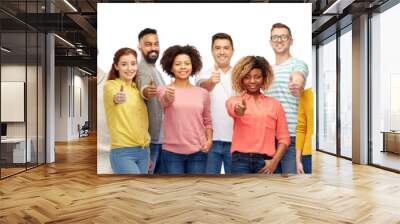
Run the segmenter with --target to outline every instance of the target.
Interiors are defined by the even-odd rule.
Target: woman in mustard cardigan
[[[298,117],[298,123],[296,129],[296,166],[297,174],[312,174],[312,137],[314,130],[314,101],[313,92],[311,88],[307,88],[299,98]]]
[[[150,136],[148,132],[148,118],[147,109],[136,85],[135,78],[137,71],[137,53],[133,49],[127,48],[121,48],[115,53],[112,66],[107,80],[104,86],[103,93],[104,103],[111,144],[110,161],[112,169],[115,174],[147,174],[148,172],[150,151],[149,150]]]

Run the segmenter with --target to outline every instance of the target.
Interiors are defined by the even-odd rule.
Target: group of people
[[[148,28],[142,30],[138,36],[141,61],[137,62],[137,54],[135,50],[128,48],[119,49],[114,56],[112,67],[104,87],[104,102],[111,142],[110,162],[113,172],[119,174],[221,174],[222,163],[225,174],[246,174],[250,173],[271,174],[277,173],[294,174],[311,173],[311,141],[313,130],[313,92],[309,89],[303,90],[308,74],[308,65],[290,54],[290,48],[293,43],[292,35],[289,27],[281,23],[275,23],[271,29],[270,43],[275,53],[275,64],[271,65],[263,56],[243,56],[232,68],[231,59],[234,53],[234,47],[232,37],[225,33],[218,33],[212,36],[211,49],[215,64],[207,70],[202,70],[203,65],[199,51],[195,47],[175,45],[165,49],[160,61],[163,71],[173,78],[171,83],[166,83],[155,65],[159,57],[160,49],[157,30]],[[195,86],[189,80],[191,76],[195,77]]]

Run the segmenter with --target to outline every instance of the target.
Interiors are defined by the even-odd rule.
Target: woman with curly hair
[[[232,154],[232,174],[261,173],[273,174],[287,147],[290,143],[290,137],[284,111],[280,102],[271,97],[264,95],[261,91],[267,90],[273,79],[273,74],[271,66],[265,58],[257,56],[245,56],[234,67],[232,73],[232,83],[233,89],[240,95],[229,98],[226,103],[226,107],[229,115],[234,119],[234,126],[231,150]]]
[[[175,45],[167,49],[164,53],[161,59],[161,64],[164,71],[175,80],[170,85],[159,87],[157,95],[164,109],[164,120],[163,127],[164,135],[162,159],[167,174],[201,174],[205,173],[207,153],[212,144],[212,125],[210,109],[210,99],[207,90],[194,86],[189,82],[189,78],[200,71],[202,66],[201,57],[198,51],[193,47],[188,45],[184,46]]]

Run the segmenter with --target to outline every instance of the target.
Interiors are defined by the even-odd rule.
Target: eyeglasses
[[[291,35],[282,34],[284,35],[275,35],[271,36],[271,40],[274,42],[281,41],[285,41],[289,40],[290,36]]]

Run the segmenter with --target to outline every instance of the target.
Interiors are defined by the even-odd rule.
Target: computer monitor
[[[5,123],[1,123],[1,137],[3,138],[7,136],[7,124]]]

